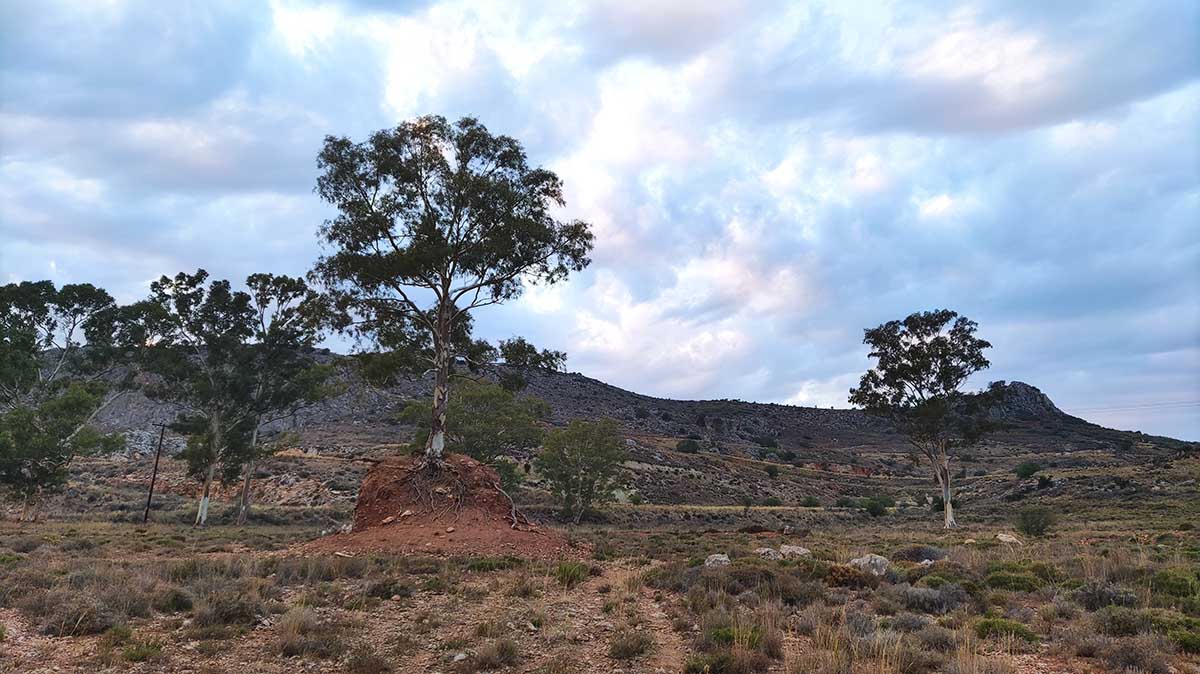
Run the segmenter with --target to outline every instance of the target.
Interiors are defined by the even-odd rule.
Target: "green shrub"
[[[126,646],[122,651],[122,658],[129,662],[145,662],[155,660],[162,656],[162,647],[161,643],[155,642],[138,642]]]
[[[681,452],[694,454],[699,452],[701,449],[701,444],[696,439],[688,438],[677,443],[676,450]]]
[[[1200,631],[1192,631],[1180,628],[1176,628],[1168,631],[1167,636],[1177,647],[1182,652],[1194,654],[1200,653]]]
[[[1026,507],[1019,511],[1015,524],[1017,530],[1028,536],[1039,537],[1046,535],[1054,524],[1056,519],[1053,512],[1047,508],[1041,507]]]
[[[1000,571],[989,574],[985,579],[985,583],[989,588],[1025,592],[1032,592],[1041,587],[1043,583],[1037,578],[1029,574],[1013,573]]]
[[[782,506],[783,502],[780,498],[772,496],[764,499],[763,505],[769,507],[778,507]]]
[[[553,574],[556,579],[563,587],[572,588],[585,580],[590,575],[590,567],[586,564],[579,562],[565,561],[557,564],[554,570]]]
[[[1030,461],[1019,464],[1014,471],[1017,477],[1021,479],[1028,479],[1040,471],[1041,467],[1038,463]]]
[[[778,477],[780,471],[778,466],[772,464],[768,464],[765,469],[766,474],[769,478],[774,479]]]
[[[468,560],[466,566],[467,570],[475,572],[488,572],[511,569],[520,566],[524,563],[522,559],[512,556],[504,556],[500,557],[473,557]]]
[[[866,501],[864,505],[864,509],[871,517],[879,517],[886,514],[888,506],[884,500],[877,498],[871,498]]]
[[[820,506],[820,502],[818,498],[810,495],[811,496],[806,496],[801,500],[800,505],[803,507],[814,508]]]
[[[1108,636],[1133,636],[1150,630],[1151,620],[1149,615],[1142,611],[1126,607],[1116,606],[1107,606],[1096,612],[1092,618],[1097,631]]]
[[[1013,620],[993,617],[980,619],[975,625],[976,635],[981,639],[986,639],[995,636],[1012,636],[1028,642],[1034,642],[1039,639],[1028,627],[1021,623]]]
[[[1195,573],[1188,569],[1175,568],[1162,570],[1155,574],[1152,581],[1152,588],[1155,593],[1182,598],[1189,597],[1200,593],[1200,582]]]

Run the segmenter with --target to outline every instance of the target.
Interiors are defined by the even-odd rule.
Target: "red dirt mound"
[[[430,471],[417,459],[406,457],[385,460],[372,467],[364,479],[356,506],[352,531],[319,539],[304,546],[304,550],[316,552],[383,552],[408,554],[481,555],[511,555],[527,558],[549,559],[582,556],[586,550],[571,546],[563,534],[550,528],[534,526],[516,511],[507,495],[502,491],[498,474],[491,468],[469,457],[451,454],[439,471]]]

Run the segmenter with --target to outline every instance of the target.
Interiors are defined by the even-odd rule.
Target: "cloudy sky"
[[[0,281],[46,278],[103,285],[121,300],[138,299],[154,277],[199,267],[233,280],[261,270],[301,274],[321,252],[313,233],[329,212],[313,193],[316,153],[326,133],[358,137],[420,114],[470,115],[523,141],[533,160],[557,171],[567,184],[567,215],[591,221],[597,237],[593,266],[564,285],[531,289],[517,304],[481,311],[477,323],[484,337],[524,336],[570,354],[569,369],[647,394],[845,406],[846,392],[868,364],[861,329],[917,310],[949,306],[977,320],[994,347],[986,379],[1022,380],[1040,387],[1064,409],[1106,425],[1200,440],[1200,18],[1195,1],[904,3],[642,0],[480,2],[161,2],[0,0]]]

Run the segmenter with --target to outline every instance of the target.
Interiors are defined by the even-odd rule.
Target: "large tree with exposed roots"
[[[391,357],[375,362],[416,372],[431,371],[434,376],[430,427],[424,450],[425,464],[440,465],[445,450],[450,380],[456,362],[473,366],[496,351],[470,337],[472,310],[514,299],[522,293],[526,282],[554,283],[587,266],[593,238],[587,222],[559,219],[555,212],[564,205],[561,179],[548,169],[531,167],[520,143],[511,137],[492,134],[476,119],[464,118],[452,124],[440,116],[425,116],[373,134],[361,143],[342,137],[327,137],[318,159],[317,193],[339,212],[320,229],[327,253],[318,260],[312,276],[322,281],[335,306],[335,326],[370,343]]]
[[[914,313],[902,320],[894,320],[865,331],[864,344],[871,346],[870,357],[876,359],[875,366],[862,375],[859,386],[850,390],[850,403],[863,408],[869,413],[888,418],[929,461],[942,494],[945,529],[957,527],[952,502],[950,461],[957,449],[977,442],[989,427],[988,412],[994,392],[966,393],[961,390],[968,377],[990,366],[982,351],[991,344],[975,336],[977,323],[948,309]]]

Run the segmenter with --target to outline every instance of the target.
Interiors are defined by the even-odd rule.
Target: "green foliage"
[[[694,454],[699,452],[701,448],[701,444],[696,440],[691,438],[687,438],[678,442],[676,446],[676,450],[681,452]]]
[[[544,435],[540,423],[550,415],[550,407],[540,399],[528,396],[519,396],[498,385],[483,381],[468,380],[458,387],[448,405],[445,448],[449,452],[465,454],[496,467],[501,457],[538,447]],[[402,414],[402,420],[417,427],[412,448],[419,449],[425,446],[430,428],[430,399],[411,401]],[[512,486],[511,479],[517,477],[513,473],[507,486]]]
[[[765,469],[766,474],[769,478],[774,479],[778,476],[780,471],[779,467],[773,464],[768,464]]]
[[[1032,592],[1041,587],[1043,583],[1037,578],[1028,574],[999,571],[989,574],[985,579],[985,583],[989,588],[1025,592]]]
[[[1017,477],[1021,479],[1028,479],[1040,471],[1042,467],[1038,463],[1030,461],[1019,464],[1014,471]]]
[[[879,497],[873,497],[866,500],[863,504],[863,508],[871,517],[879,517],[887,514],[890,501],[894,506],[894,500]]]
[[[986,393],[967,395],[959,390],[969,377],[990,365],[982,352],[992,345],[976,336],[977,323],[948,310],[912,313],[902,321],[895,320],[865,331],[863,342],[871,348],[869,356],[876,360],[875,366],[862,375],[859,386],[850,390],[849,402],[867,412],[890,420],[931,462],[941,483],[950,480],[949,460],[955,450],[975,443],[992,427],[987,411],[992,399],[1000,389],[997,384]]]
[[[814,508],[820,506],[820,502],[818,498],[810,495],[804,497],[799,504],[803,507]]]
[[[565,588],[571,588],[586,580],[590,573],[590,566],[581,562],[565,561],[559,563],[554,567],[553,574],[556,580]]]
[[[1004,637],[1009,636],[1018,638],[1028,642],[1034,642],[1039,639],[1027,626],[1017,621],[1004,618],[991,617],[980,619],[974,626],[976,634],[981,640],[997,636]]]
[[[585,512],[595,504],[612,499],[618,483],[618,472],[627,455],[621,444],[616,423],[609,418],[594,422],[574,420],[565,428],[553,430],[545,436],[543,452],[536,459],[536,468],[547,480],[563,505],[563,514],[578,524]]]
[[[100,404],[102,396],[95,387],[76,382],[70,384],[60,394],[45,399],[35,407],[20,406],[0,414],[0,485],[7,488],[20,498],[27,498],[65,483],[69,464],[76,455],[83,453],[101,453],[117,449],[124,443],[120,435],[100,435],[85,426],[94,411]]]
[[[1053,526],[1056,520],[1054,513],[1046,507],[1031,507],[1021,508],[1017,515],[1015,525],[1018,531],[1028,536],[1038,537],[1045,536]]]
[[[427,116],[376,132],[363,142],[328,136],[318,157],[317,193],[338,211],[319,231],[329,253],[319,260],[312,275],[322,280],[332,299],[331,326],[378,346],[380,356],[371,360],[373,375],[384,380],[400,372],[416,373],[432,368],[435,374],[429,452],[436,455],[443,435],[451,372],[460,361],[473,371],[496,358],[498,349],[471,337],[471,311],[511,300],[522,294],[528,280],[552,285],[588,265],[593,236],[586,222],[556,220],[556,212],[564,203],[561,179],[549,170],[531,167],[519,141],[492,133],[477,120],[465,117],[454,124],[439,116]],[[561,352],[535,352],[523,341],[501,346],[501,354],[518,364],[561,367]],[[524,382],[506,378],[505,386],[518,389]]]
[[[108,376],[124,350],[117,316],[120,312],[107,292],[88,284],[69,284],[57,289],[51,281],[10,283],[0,287],[0,411],[0,488],[6,488],[25,500],[64,483],[69,462],[81,452],[114,450],[122,444],[120,436],[104,436],[87,426],[94,414],[114,399],[128,383],[128,378],[116,380]]]
[[[1173,568],[1162,570],[1156,573],[1152,580],[1152,589],[1156,593],[1172,597],[1183,598],[1200,595],[1200,572],[1185,568]]]
[[[783,505],[783,501],[778,497],[773,496],[763,499],[763,505],[769,507],[779,507]]]
[[[1110,636],[1132,636],[1149,630],[1151,626],[1150,616],[1145,612],[1132,608],[1120,606],[1107,606],[1097,611],[1093,616],[1093,622],[1098,632]]]

